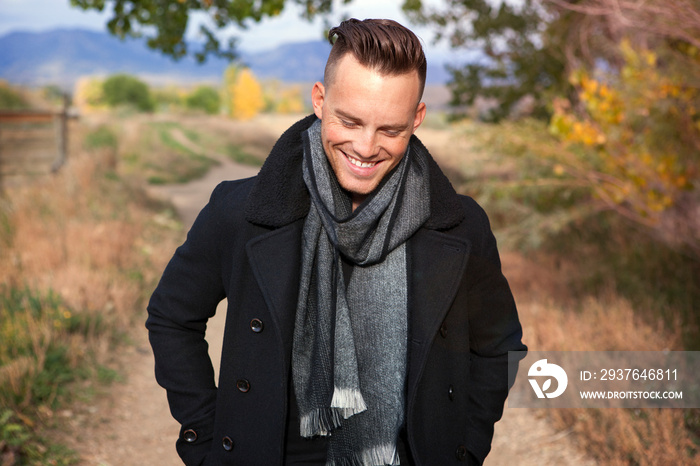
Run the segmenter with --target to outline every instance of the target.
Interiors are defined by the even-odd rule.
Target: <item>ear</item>
[[[322,119],[322,113],[325,95],[325,89],[324,85],[320,82],[316,82],[313,87],[312,92],[312,104],[314,111],[315,115],[320,119]]]
[[[413,126],[413,132],[415,132],[422,123],[426,115],[426,106],[424,102],[420,102],[418,105],[414,119]]]

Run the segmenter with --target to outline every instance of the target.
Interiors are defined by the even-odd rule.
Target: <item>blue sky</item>
[[[86,12],[71,6],[69,0],[0,0],[0,36],[13,31],[43,31],[58,28],[72,28],[76,27],[106,31],[107,13]],[[232,28],[224,33],[239,36],[239,45],[242,49],[250,51],[271,48],[284,42],[310,40],[322,38],[323,25],[320,20],[310,23],[299,18],[299,6],[289,1],[282,16],[255,24],[254,22],[248,30],[242,31]],[[423,40],[426,46],[432,49],[431,42],[432,35],[429,30],[411,26],[399,8],[402,1],[376,0],[354,0],[351,4],[340,7],[333,17],[339,19],[345,15],[359,18],[378,17],[394,19],[412,28]],[[190,22],[188,30],[188,39],[195,39],[201,17],[195,17]],[[427,3],[440,3],[436,0]],[[336,1],[336,6],[342,2]]]

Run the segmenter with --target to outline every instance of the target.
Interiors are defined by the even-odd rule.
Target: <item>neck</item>
[[[367,195],[360,195],[362,194],[353,193],[352,196],[352,211],[354,212],[364,201],[367,197]]]

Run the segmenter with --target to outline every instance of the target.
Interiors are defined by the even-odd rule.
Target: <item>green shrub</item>
[[[132,106],[141,111],[149,112],[154,110],[154,103],[151,97],[149,87],[143,82],[132,76],[124,74],[118,74],[110,77],[105,80],[103,84],[103,90],[106,102],[109,106],[114,107],[125,105]]]
[[[4,406],[17,406],[33,402],[39,404],[55,400],[55,396],[62,388],[63,383],[73,379],[73,369],[68,362],[62,337],[70,333],[71,321],[74,317],[74,313],[63,305],[55,294],[50,292],[43,296],[29,289],[8,288],[4,290],[0,296],[0,335],[2,339],[0,346],[0,366],[3,370],[3,376],[0,380],[0,402]]]
[[[74,464],[76,455],[66,449],[49,443],[39,435],[37,427],[41,424],[36,408],[41,406],[55,410],[68,396],[69,383],[87,376],[88,354],[75,354],[75,338],[105,334],[107,327],[100,317],[68,308],[56,294],[50,291],[43,294],[29,288],[2,287],[0,294],[0,464]]]
[[[0,80],[0,108],[7,109],[25,109],[30,107],[30,106],[25,97],[21,93],[4,82]]]
[[[0,465],[47,465],[66,466],[78,463],[78,457],[74,452],[64,446],[50,443],[37,435],[33,428],[35,423],[31,418],[10,409],[0,411]]]
[[[187,97],[186,104],[189,109],[197,110],[201,110],[208,114],[217,114],[219,111],[221,103],[221,99],[218,91],[210,86],[199,86],[194,92]]]

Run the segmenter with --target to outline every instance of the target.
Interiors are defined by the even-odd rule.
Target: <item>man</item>
[[[186,465],[446,465],[454,463],[480,464],[490,449],[494,423],[500,418],[508,389],[507,351],[524,349],[514,300],[501,270],[495,242],[485,213],[472,199],[457,194],[414,133],[425,117],[426,107],[421,101],[427,66],[420,42],[411,31],[390,20],[349,20],[330,30],[329,39],[336,38],[325,69],[324,83],[315,83],[312,92],[313,113],[282,134],[257,177],[219,185],[168,266],[150,302],[147,325],[155,356],[157,380],[167,391],[172,414],[182,424],[177,450]],[[206,323],[224,296],[229,300],[218,389],[205,340]]]

